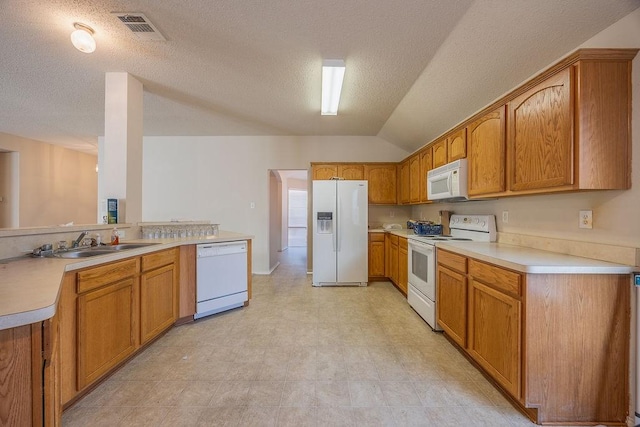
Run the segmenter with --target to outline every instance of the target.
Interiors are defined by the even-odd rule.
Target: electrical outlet
[[[389,217],[392,218],[396,215],[395,214],[393,210],[391,212],[390,210]]]
[[[508,223],[509,221],[509,212],[507,211],[503,211],[502,214],[502,222],[504,223]]]
[[[250,202],[250,208],[253,209],[255,208],[255,202]]]
[[[593,227],[593,220],[592,211],[590,210],[581,210],[579,213],[579,228],[592,229]]]

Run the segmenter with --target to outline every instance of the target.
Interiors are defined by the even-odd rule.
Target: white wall
[[[281,247],[282,209],[282,202],[281,197],[282,193],[281,188],[282,184],[279,175],[277,171],[270,171],[269,176],[269,231],[269,263],[268,263],[270,271],[277,266],[278,259],[277,254]]]
[[[498,230],[504,232],[582,241],[598,242],[622,246],[640,247],[640,221],[638,221],[640,209],[640,54],[633,60],[632,153],[632,189],[625,191],[606,191],[507,198],[491,201],[425,205],[414,207],[412,215],[417,218],[421,216],[434,220],[438,220],[438,210],[447,209],[457,213],[496,214]],[[640,8],[585,43],[581,47],[629,47],[640,48]],[[579,229],[578,224],[578,210],[593,210],[593,229]],[[509,212],[509,224],[502,223],[501,214],[505,210]]]
[[[143,221],[157,221],[174,219],[187,219],[210,220],[221,224],[221,229],[246,233],[255,236],[253,244],[253,267],[255,273],[267,273],[269,269],[269,243],[268,239],[269,219],[269,169],[308,169],[310,161],[398,161],[410,154],[377,137],[313,137],[249,136],[244,137],[145,137],[143,145]],[[250,208],[250,202],[255,202],[255,209]]]

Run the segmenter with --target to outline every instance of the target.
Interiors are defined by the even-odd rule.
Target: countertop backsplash
[[[407,227],[407,222],[411,216],[411,206],[399,206],[391,205],[387,206],[377,205],[370,205],[368,210],[369,218],[369,229],[375,229],[382,228],[383,224],[399,224],[403,228]]]

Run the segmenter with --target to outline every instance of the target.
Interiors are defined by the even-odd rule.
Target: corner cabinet
[[[397,202],[397,165],[394,163],[372,164],[364,164],[364,174],[365,178],[368,182],[369,204],[391,204],[395,205]]]
[[[448,338],[500,387],[533,421],[539,424],[589,424],[626,425],[629,391],[630,287],[628,275],[578,274],[524,274],[483,261],[457,254],[438,248],[438,290],[437,294],[438,320]]]

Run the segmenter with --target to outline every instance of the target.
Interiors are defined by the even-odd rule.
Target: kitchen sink
[[[83,250],[59,252],[53,254],[54,257],[65,258],[81,258],[97,256],[102,255],[111,254],[115,251],[107,250],[96,250],[87,249]]]
[[[112,254],[119,251],[135,249],[154,245],[157,243],[123,243],[116,245],[108,245],[73,249],[66,251],[59,251],[52,254],[52,256],[62,258],[81,258]]]

